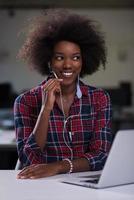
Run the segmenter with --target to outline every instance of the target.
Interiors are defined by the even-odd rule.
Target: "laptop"
[[[73,173],[67,176],[62,182],[65,183],[82,186],[92,188],[96,188],[96,189],[109,187],[121,185],[134,183],[134,130],[121,130],[119,131],[118,131],[115,137],[107,159],[103,169],[101,173],[97,173],[87,172],[77,173]]]

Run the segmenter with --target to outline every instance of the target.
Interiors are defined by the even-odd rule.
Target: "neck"
[[[75,93],[76,91],[76,84],[68,86],[62,86],[61,88],[62,94],[63,96],[67,96]]]

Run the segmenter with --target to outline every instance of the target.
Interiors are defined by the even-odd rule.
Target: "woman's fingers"
[[[53,108],[53,105],[55,101],[55,96],[57,92],[58,94],[61,90],[61,88],[60,84],[62,80],[63,79],[49,79],[47,83],[46,84],[42,86],[42,103],[43,107],[44,105],[51,109]],[[45,94],[44,92],[45,90]]]
[[[50,91],[55,85],[59,86],[58,85],[60,86],[60,82],[62,82],[62,79],[50,79],[50,81],[49,79],[43,87],[43,90],[46,92]]]
[[[26,167],[21,170],[21,171],[17,176],[17,178],[22,178],[28,175],[31,171],[30,169],[31,169],[35,166],[33,165]]]
[[[29,179],[29,178],[31,179],[44,177],[45,175],[45,164],[40,164],[38,165],[32,165],[23,169],[17,176],[18,179]]]
[[[32,165],[23,169],[17,176],[18,179],[35,179],[45,177],[51,176],[57,174],[56,165],[54,164],[38,164],[36,165]]]
[[[54,79],[50,79],[45,83],[46,84],[42,86],[43,91],[46,92],[47,92],[47,91],[51,84],[52,85],[54,83]]]
[[[23,178],[21,179],[26,178],[30,178],[30,177],[35,175],[37,172],[37,166],[39,165],[30,165],[32,166],[25,167],[17,176],[17,178]]]

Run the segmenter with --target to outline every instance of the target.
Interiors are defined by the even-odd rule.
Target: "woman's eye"
[[[61,60],[63,59],[63,56],[56,56],[56,60],[60,61]]]
[[[80,60],[80,56],[74,56],[73,59],[75,61]]]

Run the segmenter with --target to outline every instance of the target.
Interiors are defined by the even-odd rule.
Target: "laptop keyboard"
[[[79,176],[79,178],[86,178],[85,180],[82,180],[79,182],[94,183],[97,184],[99,180],[100,177],[100,174],[96,174],[96,175]],[[88,179],[87,179],[88,178]]]
[[[102,174],[94,174],[96,175],[91,175],[79,176],[79,178],[90,178],[99,179],[101,175]]]
[[[91,179],[87,180],[83,180],[79,182],[93,183],[97,184],[99,180],[100,179]]]

